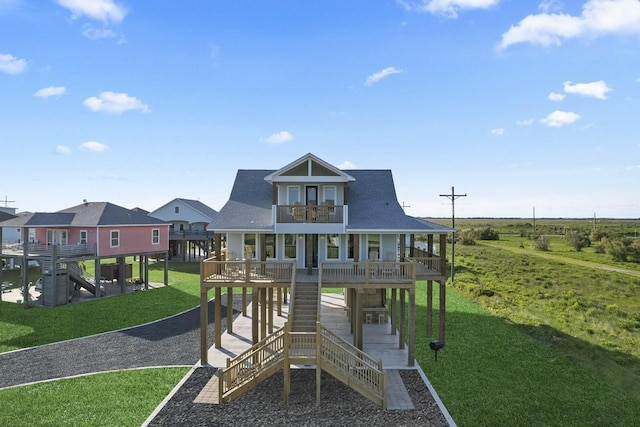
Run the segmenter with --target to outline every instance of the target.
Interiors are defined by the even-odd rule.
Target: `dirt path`
[[[554,254],[538,251],[534,251],[521,248],[508,247],[497,244],[488,243],[483,241],[482,245],[505,250],[515,253],[535,256],[541,258],[552,260],[563,263],[601,270],[614,272],[640,278],[640,271],[635,271],[598,263],[587,261],[578,260]]]

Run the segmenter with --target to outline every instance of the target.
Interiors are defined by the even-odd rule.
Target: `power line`
[[[455,190],[453,186],[451,188],[451,194],[440,194],[440,197],[446,197],[450,199],[452,204],[452,227],[454,230],[452,233],[452,252],[451,273],[451,280],[453,284],[454,279],[455,249],[455,200],[458,198],[467,196],[467,194],[455,194]]]

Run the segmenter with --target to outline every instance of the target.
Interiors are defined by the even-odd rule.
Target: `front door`
[[[306,260],[305,265],[307,272],[311,273],[313,268],[318,268],[318,234],[306,234],[305,236]]]

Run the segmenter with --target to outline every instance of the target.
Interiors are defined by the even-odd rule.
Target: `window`
[[[86,244],[87,242],[87,230],[81,230],[80,232],[80,236],[79,243],[82,244]]]
[[[347,248],[347,255],[348,259],[354,259],[355,236],[354,234],[350,234],[348,235]]]
[[[378,260],[380,252],[380,234],[368,234],[368,259],[373,260]]]
[[[291,186],[287,187],[287,198],[288,196],[287,203],[288,205],[292,205],[300,201],[299,188],[298,186]]]
[[[276,235],[274,234],[267,234],[263,237],[265,238],[266,252],[266,258],[276,258]]]
[[[336,188],[332,186],[330,187],[325,187],[324,190],[324,202],[327,204],[331,205],[335,205],[336,197]]]
[[[285,255],[284,253],[285,258],[296,258],[296,254],[297,244],[296,235],[294,234],[285,234]]]
[[[119,230],[111,230],[110,235],[110,246],[113,247],[119,247]]]
[[[336,234],[328,234],[327,237],[327,259],[340,259],[340,235]]]
[[[177,215],[178,214],[180,213],[180,209],[179,206],[175,206],[174,211]]]
[[[244,259],[255,259],[256,251],[256,234],[245,234],[244,239]]]
[[[158,229],[152,229],[152,244],[154,245],[158,245],[160,242],[160,230]]]

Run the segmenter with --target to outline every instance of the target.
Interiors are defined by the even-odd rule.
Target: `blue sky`
[[[530,217],[535,207],[537,217],[640,217],[640,0],[523,1],[519,0],[221,0],[217,1],[49,0],[0,0],[0,136],[2,156],[1,198],[7,197],[19,211],[55,211],[79,204],[84,199],[152,210],[177,197],[198,199],[217,210],[227,201],[237,169],[277,169],[309,152],[342,168],[392,169],[399,202],[407,204],[406,213],[416,216],[451,216],[451,201],[438,195],[455,191],[468,196],[456,201],[456,216]]]

